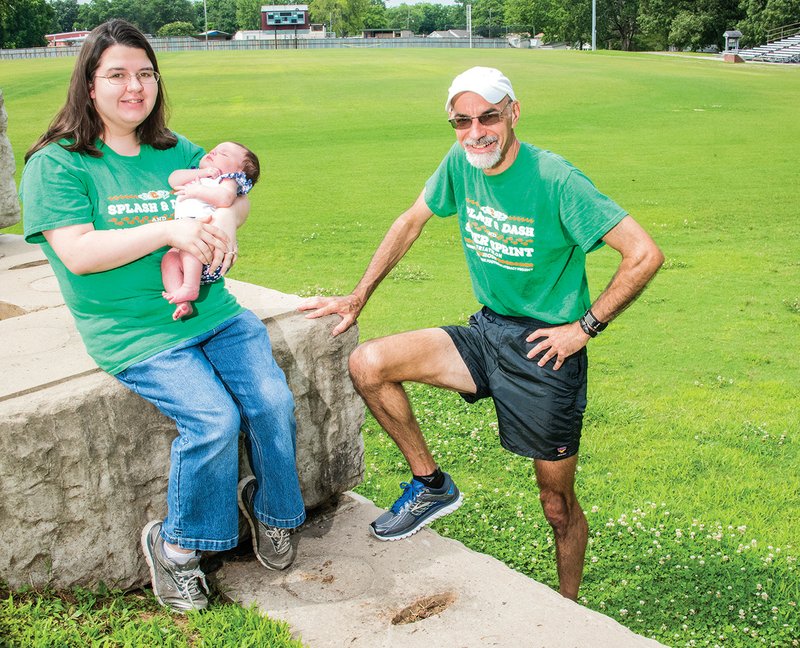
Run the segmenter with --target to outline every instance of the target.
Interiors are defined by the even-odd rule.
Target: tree
[[[638,19],[639,9],[639,0],[607,0],[597,5],[598,19],[601,26],[598,30],[610,44],[626,51],[633,49],[634,40],[639,31]]]
[[[76,29],[92,29],[103,22],[112,17],[112,9],[110,0],[92,0],[91,2],[78,5],[78,19],[76,25]]]
[[[669,44],[675,46],[680,49],[699,49],[702,45],[702,36],[707,19],[706,14],[693,13],[689,11],[680,11],[672,21],[669,34]]]
[[[383,0],[371,0],[364,15],[364,27],[370,29],[384,29],[388,27],[387,11]]]
[[[0,5],[0,47],[7,49],[46,46],[45,34],[50,33],[53,19],[53,8],[44,0],[16,0],[12,3],[5,0]]]
[[[641,0],[639,14],[639,22],[643,43],[647,49],[666,50],[670,41],[669,36],[672,23],[678,12],[683,8],[680,3],[669,0]]]
[[[585,43],[591,43],[592,5],[590,0],[564,0],[554,18],[556,23],[558,32],[565,42],[571,43],[580,48]]]
[[[742,5],[746,13],[737,26],[743,33],[742,44],[746,46],[751,46],[766,42],[770,30],[786,25],[800,22],[800,0],[742,0]]]
[[[49,3],[53,10],[53,17],[50,29],[52,33],[68,32],[73,31],[78,18],[78,4],[77,0],[50,0]]]
[[[312,22],[329,24],[332,30],[339,36],[347,36],[359,33],[364,27],[364,18],[370,0],[311,0],[309,7]]]
[[[477,0],[473,5],[472,16],[473,26],[480,29],[480,34],[492,37],[498,35],[504,22],[504,0]]]
[[[237,16],[237,0],[206,0],[206,6],[209,30],[215,29],[232,34],[239,30]],[[200,25],[204,25],[203,5],[199,2],[195,4],[198,9],[196,24]]]
[[[93,0],[88,3],[78,5],[78,28],[91,29],[111,18],[120,18],[128,21],[135,25],[145,33],[154,34],[164,25],[173,22],[194,22],[195,17],[194,8],[190,0]]]
[[[242,30],[252,30],[261,29],[261,10],[262,2],[259,0],[236,0],[236,20],[238,28]]]
[[[197,33],[197,29],[194,24],[187,22],[182,22],[178,21],[178,22],[167,23],[160,28],[156,34],[160,37],[185,36],[192,36]]]
[[[505,22],[520,31],[529,31],[532,36],[540,32],[545,34],[545,40],[552,41],[559,35],[559,26],[554,18],[554,7],[556,0],[506,0],[505,9]]]

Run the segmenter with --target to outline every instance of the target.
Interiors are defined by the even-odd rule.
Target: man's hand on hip
[[[569,356],[577,352],[587,344],[590,338],[582,329],[577,321],[569,324],[548,328],[537,329],[526,338],[527,342],[539,341],[528,353],[527,357],[531,359],[544,351],[546,351],[537,364],[543,368],[551,359],[555,358],[553,369],[558,370]]]

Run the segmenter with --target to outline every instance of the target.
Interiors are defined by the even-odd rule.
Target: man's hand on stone
[[[297,311],[311,311],[306,314],[306,318],[312,319],[334,314],[339,315],[343,320],[330,332],[334,337],[344,332],[354,324],[364,305],[359,298],[352,294],[345,296],[323,297],[319,296],[306,299],[297,307]]]
[[[527,342],[539,341],[528,353],[527,357],[531,359],[541,353],[545,352],[537,364],[541,367],[545,366],[551,359],[555,358],[553,369],[558,370],[569,356],[577,352],[587,344],[590,338],[581,328],[578,322],[549,328],[538,329],[530,334],[526,339]]]

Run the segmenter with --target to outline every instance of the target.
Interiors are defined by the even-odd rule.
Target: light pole
[[[596,52],[596,0],[592,0],[592,50]]]
[[[204,14],[205,36],[205,40],[206,48],[207,50],[209,46],[208,43],[208,32],[207,9],[207,5],[206,0],[203,0]]]
[[[469,48],[471,49],[473,45],[472,22],[472,4],[466,4],[466,14],[467,28],[469,35]]]

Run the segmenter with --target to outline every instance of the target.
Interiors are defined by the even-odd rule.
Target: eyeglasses
[[[128,74],[123,72],[116,72],[109,75],[94,75],[97,77],[104,78],[113,85],[127,85],[134,76],[141,84],[153,84],[158,82],[160,78],[160,74],[158,72],[149,70],[144,70],[132,74]]]
[[[475,116],[457,116],[448,120],[451,126],[457,130],[464,130],[471,127],[473,120],[477,119],[481,125],[489,126],[497,124],[502,118],[505,110],[514,102],[510,100],[501,110],[488,112]]]

